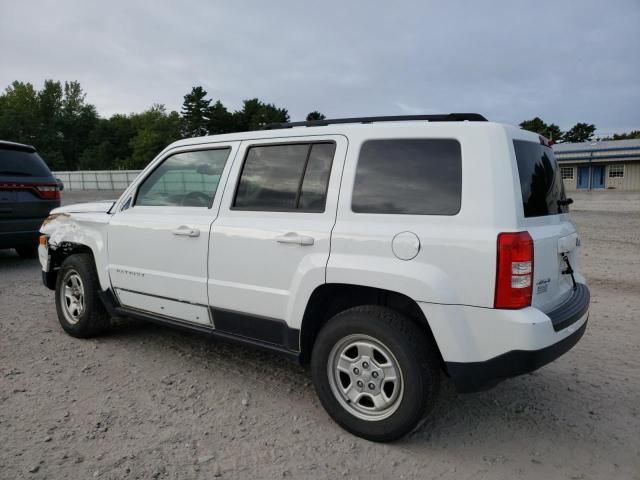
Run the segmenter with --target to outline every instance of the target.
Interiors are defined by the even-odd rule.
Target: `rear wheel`
[[[72,336],[82,338],[90,337],[101,333],[110,326],[110,317],[98,296],[99,286],[97,275],[92,255],[86,254],[75,254],[65,259],[57,275],[56,288],[56,307],[59,321],[63,329]]]
[[[315,386],[322,404],[335,421],[352,433],[372,441],[389,441],[399,438],[415,428],[434,404],[439,389],[440,375],[435,347],[424,332],[408,318],[390,309],[378,306],[355,307],[336,315],[321,330],[315,343],[311,363],[312,373]]]
[[[22,245],[15,248],[18,255],[22,258],[29,259],[36,258],[38,254],[38,245]]]

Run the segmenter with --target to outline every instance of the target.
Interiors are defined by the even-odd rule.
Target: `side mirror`
[[[61,179],[57,178],[56,177],[56,181],[59,191],[63,191],[64,189],[64,184]]]

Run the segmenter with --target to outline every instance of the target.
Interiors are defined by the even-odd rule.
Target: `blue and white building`
[[[566,191],[581,190],[614,189],[625,191],[640,191],[640,139],[625,140],[599,141],[580,143],[563,143],[552,146],[559,164]]]

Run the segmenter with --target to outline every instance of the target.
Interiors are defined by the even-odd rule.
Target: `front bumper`
[[[459,392],[469,392],[487,389],[504,379],[530,372],[554,360],[572,348],[584,334],[589,313],[590,292],[585,283],[578,283],[570,297],[553,311],[545,313],[534,307],[512,310],[475,307],[460,305],[447,305],[418,303],[428,321],[448,372]]]

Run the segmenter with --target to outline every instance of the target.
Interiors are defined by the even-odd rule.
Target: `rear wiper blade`
[[[18,176],[34,176],[30,174],[25,172],[20,171],[4,170],[0,170],[0,174]]]

